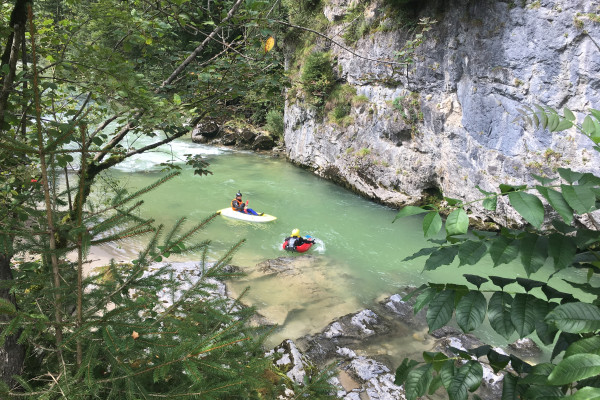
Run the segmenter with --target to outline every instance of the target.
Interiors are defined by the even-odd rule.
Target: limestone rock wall
[[[317,50],[331,50],[337,64],[332,66],[339,82],[353,86],[359,94],[369,99],[351,107],[351,124],[340,126],[321,116],[299,95],[287,98],[285,114],[285,144],[288,158],[295,163],[309,167],[318,174],[344,184],[372,199],[396,206],[420,202],[427,193],[441,191],[444,196],[472,200],[482,197],[476,186],[488,191],[496,191],[500,183],[518,184],[532,182],[530,173],[553,176],[559,165],[581,171],[600,173],[600,158],[588,139],[573,129],[558,133],[532,129],[513,122],[521,105],[545,104],[559,109],[566,106],[580,116],[589,108],[600,108],[600,8],[595,1],[584,0],[498,1],[419,1],[417,17],[429,17],[437,20],[418,49],[415,63],[404,69],[360,58],[325,40],[315,39]],[[415,35],[400,28],[395,30],[377,29],[358,40],[354,46],[348,45],[355,53],[370,59],[390,59]],[[343,16],[361,1],[327,0],[323,12],[332,23],[327,33],[343,44],[340,32],[344,27]],[[382,0],[372,0],[365,6],[364,17],[367,22],[378,19],[381,27],[387,23]],[[416,122],[407,118],[400,105],[408,99],[415,100],[421,114]],[[487,212],[474,204],[472,214],[485,219]],[[500,203],[498,212],[510,218],[519,219]]]

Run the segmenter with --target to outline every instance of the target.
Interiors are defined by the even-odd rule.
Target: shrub
[[[331,67],[330,52],[316,52],[307,56],[302,72],[301,78],[301,82],[306,93],[310,96],[309,101],[315,105],[322,106],[332,89],[334,82],[333,72]]]
[[[284,128],[283,113],[277,110],[271,109],[266,115],[266,129],[274,138],[279,139],[283,137],[284,132]]]

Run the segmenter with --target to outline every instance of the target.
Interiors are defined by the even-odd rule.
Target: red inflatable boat
[[[287,248],[288,242],[287,240],[283,242],[282,248],[285,250],[289,251],[293,251],[301,253],[308,251],[312,246],[315,242],[306,242],[299,246],[295,246],[293,250]],[[305,238],[310,239],[312,237],[308,236]]]

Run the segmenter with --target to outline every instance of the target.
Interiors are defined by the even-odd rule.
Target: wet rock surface
[[[191,138],[194,143],[215,145],[234,146],[241,149],[254,150],[262,150],[266,151],[274,149],[277,143],[269,134],[249,126],[243,127],[231,126],[223,122],[212,120],[202,121],[195,126],[191,132]]]

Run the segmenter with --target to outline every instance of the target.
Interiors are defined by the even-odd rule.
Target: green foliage
[[[334,84],[334,80],[331,62],[331,57],[329,52],[313,52],[305,60],[301,76],[301,82],[304,90],[308,96],[309,102],[318,107],[323,106],[332,89]]]
[[[562,183],[557,180],[533,175],[540,184],[533,187],[500,184],[497,193],[480,190],[485,197],[481,200],[486,209],[495,210],[498,197],[505,197],[528,224],[521,230],[503,229],[493,236],[475,233],[476,239],[466,235],[468,227],[467,204],[455,199],[446,199],[448,206],[443,211],[438,204],[426,208],[410,206],[401,209],[396,218],[424,213],[423,233],[430,238],[441,230],[441,223],[436,222],[443,212],[449,214],[445,222],[446,239],[437,246],[422,250],[406,259],[428,256],[423,270],[434,270],[453,261],[458,254],[460,265],[473,265],[488,253],[496,266],[519,260],[527,277],[544,268],[553,268],[547,281],[464,274],[466,281],[477,289],[469,289],[460,285],[430,283],[419,288],[414,308],[415,313],[427,306],[427,321],[431,331],[449,324],[454,314],[458,326],[466,332],[476,329],[487,316],[493,330],[508,340],[516,334],[520,338],[532,335],[553,349],[550,361],[533,366],[513,355],[506,356],[495,351],[488,345],[465,351],[450,349],[457,357],[447,361],[439,368],[435,357],[424,353],[423,362],[405,361],[398,367],[396,384],[409,384],[408,377],[418,376],[423,385],[411,385],[407,396],[418,397],[427,390],[426,383],[435,390],[434,380],[439,377],[450,398],[466,399],[470,390],[476,388],[481,381],[480,362],[471,360],[471,356],[487,358],[487,362],[496,372],[504,371],[503,398],[589,398],[597,397],[599,384],[596,378],[600,373],[600,290],[592,283],[597,281],[600,262],[597,250],[600,245],[600,232],[572,226],[576,216],[597,210],[600,205],[600,178],[590,173],[582,173],[561,167],[557,171]],[[539,128],[555,131],[574,127],[593,141],[598,151],[600,112],[593,110],[578,124],[574,114],[566,108],[562,117],[552,108],[536,106],[535,110],[525,106],[519,118]],[[556,272],[574,268],[588,269],[587,281],[579,284],[563,278],[575,290],[586,294],[592,301],[582,301],[553,287]],[[541,199],[545,199],[560,217],[549,221]],[[492,294],[487,301],[480,290],[484,283]],[[467,363],[459,367],[457,359]],[[469,364],[469,369],[461,372]]]
[[[266,129],[274,138],[279,139],[283,139],[284,130],[284,126],[283,113],[277,110],[270,110],[266,116]]]
[[[181,218],[169,231],[138,211],[144,194],[179,175],[179,171],[163,174],[153,184],[132,193],[112,181],[100,190],[98,181],[106,170],[127,159],[185,135],[185,126],[207,116],[217,117],[239,113],[251,118],[258,103],[265,109],[281,104],[281,53],[274,50],[265,55],[262,47],[265,35],[275,35],[274,30],[256,23],[272,9],[263,1],[247,1],[228,15],[234,1],[212,2],[209,7],[196,1],[161,2],[152,5],[111,1],[78,2],[73,1],[33,2],[33,26],[23,47],[29,65],[0,65],[0,165],[0,265],[3,281],[0,290],[0,345],[28,353],[24,360],[12,360],[21,376],[1,376],[0,397],[49,398],[234,398],[260,398],[271,384],[265,376],[272,367],[261,346],[262,336],[246,324],[253,311],[215,294],[216,280],[231,276],[222,270],[241,242],[219,258],[208,262],[208,242],[196,237],[215,215],[189,228]],[[84,276],[83,269],[90,246],[118,242],[148,234],[148,244],[130,264],[109,263],[96,274]],[[156,264],[172,256],[189,252],[203,253],[195,269],[177,272],[169,266]],[[207,161],[201,158],[188,157],[197,175],[209,174]],[[3,48],[9,43],[11,30],[3,22],[0,32]],[[7,22],[13,5],[0,5],[0,21]],[[212,32],[219,40],[202,42],[198,32]],[[143,136],[155,140],[149,146],[138,145]]]

